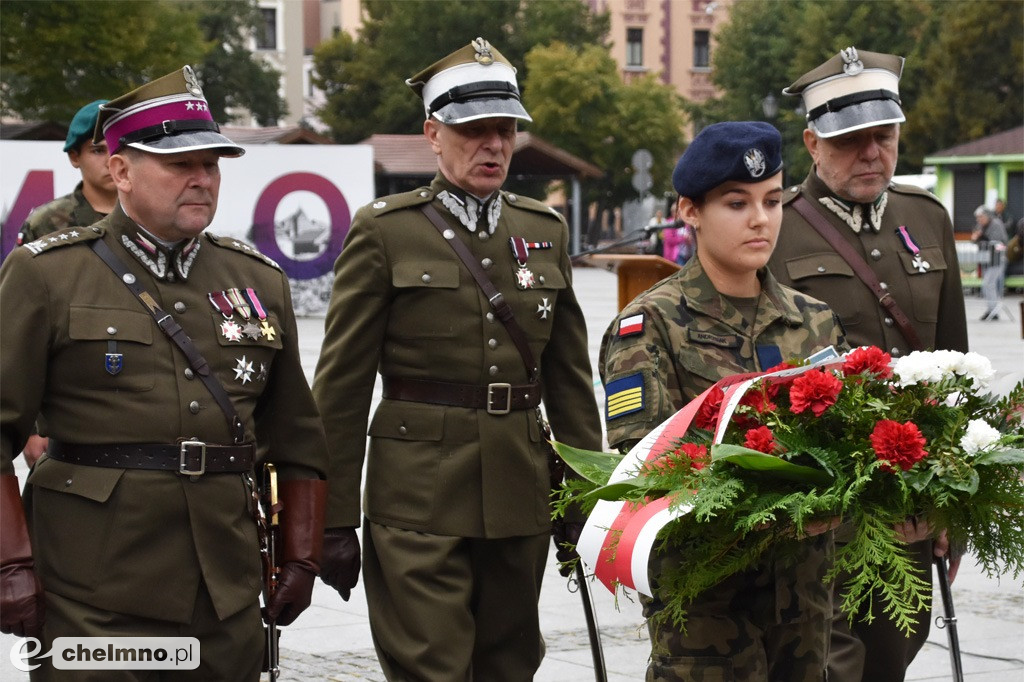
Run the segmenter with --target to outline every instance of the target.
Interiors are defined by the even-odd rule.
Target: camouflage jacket
[[[79,182],[72,193],[53,200],[34,209],[19,231],[18,244],[25,244],[36,240],[40,237],[53,232],[70,227],[83,227],[91,225],[103,218],[105,214],[97,212],[83,194],[83,183]]]
[[[605,415],[610,446],[617,447],[630,446],[718,380],[737,373],[764,370],[787,359],[802,358],[831,345],[842,351],[847,346],[840,321],[826,304],[780,285],[766,268],[759,273],[762,289],[753,326],[748,325],[741,313],[716,290],[695,256],[678,272],[643,293],[624,308],[605,333],[600,350],[599,369],[607,394]]]

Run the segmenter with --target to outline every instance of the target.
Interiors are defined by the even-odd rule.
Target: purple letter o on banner
[[[255,206],[253,220],[253,239],[260,252],[276,261],[290,278],[295,280],[314,279],[331,271],[334,263],[342,249],[344,240],[350,226],[350,212],[343,194],[331,181],[317,174],[300,172],[287,174],[271,182],[262,193]],[[325,251],[312,260],[296,260],[285,255],[279,247],[275,234],[275,212],[282,199],[289,194],[297,191],[307,191],[317,195],[326,203],[330,218],[330,237]]]

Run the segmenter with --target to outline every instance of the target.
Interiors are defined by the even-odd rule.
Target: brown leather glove
[[[281,626],[290,625],[310,604],[315,578],[319,571],[323,550],[323,531],[327,492],[327,482],[319,479],[284,480],[279,486],[281,543],[279,558],[281,569],[277,587],[267,606],[266,613],[267,620]]]
[[[326,529],[324,540],[324,559],[321,579],[328,585],[337,590],[343,600],[348,601],[352,589],[357,583],[361,565],[360,558],[360,546],[355,527]]]
[[[43,591],[34,570],[34,565],[17,476],[4,474],[0,479],[0,632],[25,637],[40,637],[44,618],[44,604]]]
[[[567,521],[563,519],[555,519],[552,525],[552,533],[556,547],[556,560],[560,563],[559,572],[564,578],[572,574],[573,568],[568,562],[578,558],[578,554],[575,548],[579,541],[580,536],[584,527],[584,521]]]

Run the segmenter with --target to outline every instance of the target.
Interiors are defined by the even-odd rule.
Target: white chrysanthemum
[[[937,350],[933,352],[924,354],[929,356],[936,368],[943,378],[951,378],[960,370],[964,355],[960,352],[949,350]]]
[[[915,351],[897,360],[893,367],[893,373],[898,379],[899,385],[904,386],[928,382],[936,382],[942,379],[943,375],[942,370],[933,357],[934,353]]]
[[[986,357],[974,352],[969,352],[963,355],[956,372],[961,375],[971,379],[973,383],[974,388],[978,390],[986,388],[991,380],[994,376],[995,372],[990,361]]]
[[[965,433],[960,442],[961,447],[968,455],[974,455],[990,447],[998,441],[1000,436],[999,431],[991,426],[983,420],[979,419],[974,419],[969,422]]]

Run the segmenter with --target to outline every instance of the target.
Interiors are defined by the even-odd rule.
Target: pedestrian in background
[[[971,238],[979,247],[980,251],[987,254],[987,261],[981,265],[982,276],[981,293],[986,302],[986,310],[981,317],[981,321],[990,321],[999,320],[999,306],[1002,299],[1007,261],[1006,256],[1006,246],[1009,239],[1007,226],[990,210],[984,206],[978,206],[974,212],[976,222]]]
[[[913,186],[891,183],[897,161],[900,124],[905,120],[898,92],[904,59],[898,56],[857,50],[851,46],[798,79],[782,93],[801,97],[808,116],[803,138],[814,164],[802,184],[786,189],[781,234],[768,266],[782,283],[828,303],[840,317],[851,346],[875,345],[897,358],[917,349],[968,350],[966,318],[952,226],[946,210],[934,195]],[[910,638],[876,607],[872,623],[864,622],[865,613],[855,614],[852,630],[848,625],[849,614],[836,610],[829,656],[829,681],[899,682],[928,635],[930,610],[921,611]],[[924,523],[909,523],[904,534],[916,566],[930,582],[933,553],[945,554],[945,543],[932,544],[937,531]],[[842,541],[842,528],[837,533],[837,543]]]
[[[540,202],[501,189],[507,175],[519,121],[531,120],[521,103],[513,66],[488,41],[478,38],[406,81],[425,104],[424,134],[437,157],[439,172],[428,187],[381,198],[357,211],[335,268],[335,279],[314,386],[331,447],[330,493],[323,579],[346,599],[360,569],[356,530],[363,518],[364,574],[371,630],[381,667],[389,680],[532,680],[545,652],[537,614],[541,583],[551,541],[551,457],[539,411],[542,399],[556,438],[578,447],[600,449],[603,440],[594,394],[584,318],[573,290],[565,218]],[[581,524],[558,524],[556,540],[576,541]],[[383,398],[367,427],[377,371],[382,377]],[[362,506],[359,483],[365,458],[368,470]]]
[[[185,67],[110,101],[100,111],[94,141],[106,140],[118,201],[110,215],[91,226],[64,229],[15,249],[0,267],[0,367],[4,381],[0,407],[0,632],[42,638],[41,652],[49,652],[58,637],[196,637],[199,641],[198,666],[189,679],[258,680],[265,646],[259,602],[262,580],[254,501],[254,468],[267,461],[276,465],[280,479],[279,584],[267,607],[268,618],[287,626],[309,605],[322,547],[326,460],[323,430],[301,365],[287,277],[276,264],[240,242],[203,233],[215,215],[220,185],[220,158],[240,156],[244,150],[220,133],[191,67]],[[12,462],[30,433],[37,414],[51,445],[29,476],[33,502],[26,523]],[[31,674],[32,680],[95,680],[95,670],[56,670],[49,656]],[[103,670],[103,680],[153,680],[153,670]]]
[[[708,126],[696,136],[676,165],[672,183],[679,194],[677,216],[692,225],[697,235],[695,255],[682,269],[633,300],[612,323],[601,342],[600,369],[607,396],[606,420],[609,445],[625,451],[717,381],[734,374],[768,370],[786,360],[806,357],[829,346],[846,350],[841,325],[827,305],[780,285],[766,267],[782,222],[782,173],[781,138],[775,127],[763,122],[726,122]],[[796,556],[768,557],[753,568],[727,578],[689,603],[684,631],[669,619],[656,619],[671,596],[658,587],[660,569],[686,560],[678,551],[661,552],[652,558],[650,572],[654,599],[641,598],[653,645],[647,680],[721,680],[815,682],[823,680],[831,610],[829,588],[823,582],[833,535],[821,524],[817,536],[804,539]]]

